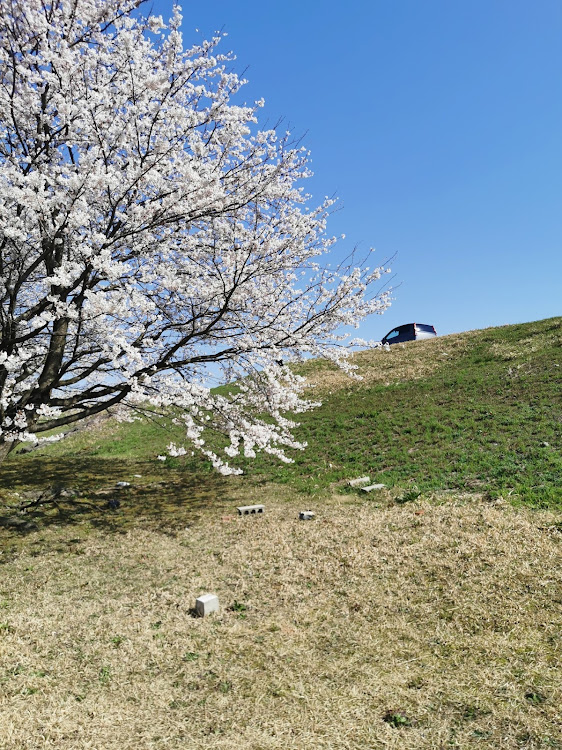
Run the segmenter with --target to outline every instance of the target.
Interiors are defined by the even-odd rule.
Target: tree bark
[[[2,464],[18,443],[10,441],[11,442],[0,441],[0,465]]]

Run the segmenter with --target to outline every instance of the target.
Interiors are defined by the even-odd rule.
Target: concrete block
[[[264,505],[258,504],[256,505],[242,506],[237,508],[239,515],[258,514],[264,512]]]
[[[219,601],[217,596],[213,594],[204,594],[196,599],[196,610],[198,615],[202,617],[206,616],[212,612],[219,610]]]
[[[377,483],[379,484],[375,484],[365,487],[361,487],[362,491],[369,492],[376,490],[381,490],[386,487],[386,485],[381,483]]]
[[[364,476],[366,477],[355,478],[357,479],[348,480],[348,485],[352,487],[356,487],[362,485],[367,484],[371,481],[369,476]]]
[[[299,514],[299,519],[302,520],[313,520],[315,517],[315,513],[311,511],[301,511]]]

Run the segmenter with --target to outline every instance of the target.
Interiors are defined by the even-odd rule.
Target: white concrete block
[[[348,485],[352,487],[354,487],[362,485],[367,484],[371,481],[369,476],[364,476],[366,477],[355,478],[357,479],[348,480]]]
[[[386,487],[386,485],[381,483],[377,483],[379,484],[375,484],[365,487],[361,487],[362,491],[369,492],[376,490],[381,490]]]
[[[315,517],[315,513],[311,511],[301,511],[299,514],[299,519],[302,520],[313,520]]]
[[[242,506],[237,508],[239,515],[258,514],[264,512],[264,505],[256,504],[257,505]]]
[[[202,617],[206,616],[212,612],[219,610],[219,601],[217,596],[213,594],[204,594],[196,599],[196,610],[198,615]]]

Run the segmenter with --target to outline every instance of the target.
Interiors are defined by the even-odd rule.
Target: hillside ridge
[[[352,355],[360,380],[351,379],[328,362],[317,360],[306,362],[300,370],[310,380],[312,397],[321,401],[323,406],[298,416],[297,438],[309,444],[306,450],[293,452],[294,463],[287,465],[263,454],[252,460],[239,459],[247,477],[232,482],[275,482],[315,497],[334,490],[348,491],[346,482],[350,477],[368,475],[377,483],[384,483],[398,496],[410,491],[425,493],[471,492],[492,498],[500,496],[538,507],[562,507],[562,317],[546,320],[467,332],[393,346],[390,351],[364,350]],[[58,443],[38,449],[28,456],[14,455],[0,469],[0,487],[26,490],[51,484],[76,487],[82,491],[94,491],[112,481],[125,480],[140,474],[147,485],[165,481],[203,488],[223,486],[207,464],[197,455],[180,459],[155,460],[169,442],[182,443],[182,431],[171,419],[154,415],[149,419],[126,424],[107,419],[94,429],[82,430]]]

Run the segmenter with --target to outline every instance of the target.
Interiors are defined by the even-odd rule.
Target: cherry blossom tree
[[[313,208],[300,183],[309,175],[306,152],[285,133],[259,129],[256,116],[263,102],[241,106],[238,93],[243,81],[231,70],[233,57],[216,53],[219,37],[184,49],[179,6],[168,23],[153,15],[143,18],[139,0],[0,0],[0,451],[4,457],[18,440],[40,440],[39,435],[114,407],[130,411],[147,404],[173,410],[185,428],[186,443],[204,453],[222,473],[232,472],[228,459],[265,450],[287,460],[283,449],[299,446],[292,434],[294,424],[286,415],[310,408],[302,380],[286,364],[314,354],[346,366],[346,329],[388,305],[388,296],[372,291],[383,270],[349,262],[331,267],[328,256],[334,242],[324,229],[331,202]],[[208,365],[238,386],[229,394],[213,392],[205,383]],[[225,449],[210,450],[205,437],[209,429],[226,434]],[[170,452],[183,453],[184,447],[169,446]]]

